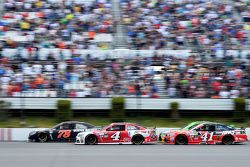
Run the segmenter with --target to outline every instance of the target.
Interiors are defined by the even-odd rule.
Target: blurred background
[[[100,0],[0,0],[0,7],[0,127],[48,127],[65,120],[79,120],[102,126],[114,121],[124,121],[137,122],[145,126],[180,127],[195,120],[207,120],[242,126],[249,126],[250,94],[250,0]]]

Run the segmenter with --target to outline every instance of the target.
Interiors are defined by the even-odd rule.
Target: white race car
[[[145,143],[150,143],[155,142],[158,140],[155,129],[148,129],[144,127],[137,124],[131,123],[113,123],[108,126],[100,130],[88,130],[84,132],[82,132],[77,135],[75,144],[86,144],[90,145],[97,144],[133,144],[137,145]]]

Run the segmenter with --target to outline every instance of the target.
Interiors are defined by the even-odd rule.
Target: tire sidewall
[[[188,144],[188,141],[186,136],[184,135],[178,135],[175,140],[175,144],[178,145],[184,145]],[[185,139],[185,141],[181,142],[179,142],[179,138],[181,137]]]
[[[97,137],[94,135],[93,134],[86,136],[85,143],[85,144],[89,145],[93,145],[97,144]],[[94,137],[95,138],[95,142],[92,142],[92,144],[89,140],[90,137]]]
[[[227,135],[223,137],[222,142],[223,145],[232,145],[234,140],[233,136],[229,135]],[[230,138],[230,142],[226,143],[225,142],[224,140],[227,138]]]
[[[144,137],[141,135],[135,135],[136,136],[133,136],[131,141],[133,142],[131,143],[135,145],[139,145],[143,144],[144,140]],[[135,139],[138,138],[141,140],[139,142],[135,142]]]
[[[39,133],[37,137],[39,142],[43,142],[41,143],[46,142],[48,141],[48,135],[47,134],[42,132],[43,133]],[[42,135],[46,136],[42,139],[41,136]]]

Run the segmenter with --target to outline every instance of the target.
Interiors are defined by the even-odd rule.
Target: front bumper
[[[35,135],[29,135],[28,140],[29,142],[33,142],[37,140],[37,136]]]
[[[85,144],[84,139],[81,137],[76,137],[76,139],[75,144],[79,144],[77,145],[81,144]]]

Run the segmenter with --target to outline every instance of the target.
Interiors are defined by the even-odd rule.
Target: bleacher
[[[143,1],[131,0],[123,0],[117,1],[103,0],[3,0],[3,9],[0,22],[0,92],[1,96],[22,97],[109,97],[117,95],[128,97],[149,97],[154,98],[179,97],[194,98],[198,97],[207,98],[217,97],[222,98],[231,98],[237,96],[249,96],[249,91],[245,83],[250,79],[247,75],[250,61],[249,24],[249,1],[238,0],[235,4],[231,1],[199,0],[147,0]],[[211,91],[213,82],[220,85],[220,89]],[[242,81],[234,86],[228,86],[229,82],[237,80]],[[202,77],[209,77],[209,82],[201,83]],[[240,71],[240,76],[230,75]],[[221,70],[213,70],[219,67]],[[138,93],[138,84],[140,89]]]

